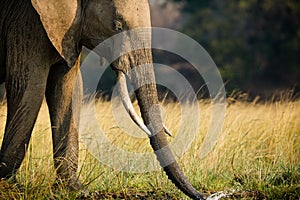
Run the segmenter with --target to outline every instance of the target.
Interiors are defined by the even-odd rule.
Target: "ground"
[[[208,196],[217,192],[228,194],[229,199],[300,199],[300,101],[284,100],[271,103],[264,103],[232,101],[227,105],[225,123],[216,145],[207,157],[201,158],[199,152],[204,137],[209,127],[211,112],[211,104],[207,101],[199,101],[200,115],[198,131],[190,147],[178,161],[184,172],[196,189],[204,193]],[[64,185],[55,189],[52,186],[55,181],[55,170],[53,169],[52,148],[49,118],[46,106],[44,102],[38,118],[29,147],[28,152],[17,175],[18,184],[12,184],[0,180],[0,199],[127,199],[182,199],[186,198],[167,178],[164,172],[160,170],[154,172],[134,173],[127,171],[119,171],[100,162],[96,155],[92,156],[82,142],[80,150],[80,167],[78,173],[79,179],[89,192],[84,198],[81,191],[70,192]],[[132,152],[152,152],[147,138],[141,139],[128,135],[126,127],[120,129],[114,119],[111,109],[111,102],[99,101],[96,105],[96,117],[102,130],[106,133],[107,138],[117,147]],[[173,102],[169,103],[163,102],[163,109],[165,124],[173,134],[173,138],[169,137],[170,142],[175,139],[181,126],[182,113],[180,105]],[[0,140],[3,136],[6,116],[5,102],[0,107]],[[184,124],[183,130],[188,128],[189,124]],[[136,131],[134,127],[128,130]]]

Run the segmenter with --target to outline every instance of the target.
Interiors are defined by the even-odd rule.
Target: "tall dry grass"
[[[300,101],[280,101],[273,103],[262,103],[236,102],[227,106],[225,122],[223,129],[216,145],[207,157],[200,159],[199,152],[203,139],[209,127],[211,112],[211,103],[201,100],[199,104],[201,114],[198,135],[193,141],[190,149],[178,160],[183,170],[194,186],[208,195],[215,192],[222,191],[233,193],[229,198],[239,198],[254,199],[258,198],[277,199],[300,199]],[[91,191],[89,198],[106,198],[111,199],[118,198],[133,199],[137,198],[162,199],[182,199],[187,198],[173,186],[162,171],[142,173],[121,172],[106,166],[90,155],[83,144],[81,144],[79,178],[84,185]],[[18,173],[17,177],[21,186],[12,185],[2,182],[0,186],[0,199],[75,199],[80,193],[69,192],[65,187],[55,191],[51,186],[55,181],[55,171],[53,167],[51,134],[47,106],[43,104],[33,132],[28,152]],[[111,112],[111,102],[97,102],[96,107],[96,116],[102,129],[113,144],[128,151],[152,152],[147,139],[138,139],[127,135],[124,130],[119,129]],[[176,137],[180,125],[181,115],[181,106],[175,103],[163,104],[166,125]],[[0,139],[4,131],[6,112],[5,104],[0,109]],[[170,137],[170,142],[174,139]]]

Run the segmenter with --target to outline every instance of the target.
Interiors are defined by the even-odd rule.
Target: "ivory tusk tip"
[[[167,127],[164,126],[166,125],[163,126],[164,128],[165,133],[171,137],[173,137],[173,136]]]

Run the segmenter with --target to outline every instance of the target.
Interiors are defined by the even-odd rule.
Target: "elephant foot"
[[[9,189],[13,188],[15,184],[12,184],[11,181],[7,180],[9,179],[1,178],[0,181],[0,190]]]
[[[6,190],[10,190],[23,191],[25,190],[24,186],[17,181],[16,176],[12,176],[8,178],[1,178],[0,181],[0,191]]]
[[[80,183],[80,181],[76,180],[57,180],[53,186],[53,190],[56,191],[67,189],[68,190],[71,192],[77,193],[77,196],[80,197],[85,197],[89,196],[89,192],[87,187]]]
[[[13,185],[17,185],[19,184],[16,178],[16,175],[11,173],[10,172],[7,176],[7,174],[3,177],[0,178],[1,182],[6,182],[8,184]],[[1,171],[1,167],[0,165],[0,169]]]

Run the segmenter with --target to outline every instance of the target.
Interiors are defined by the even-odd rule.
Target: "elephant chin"
[[[124,73],[119,71],[117,74],[117,79],[119,82],[118,86],[118,90],[125,108],[134,122],[149,136],[151,145],[161,166],[164,170],[169,178],[176,186],[178,188],[188,196],[193,199],[206,199],[206,197],[195,189],[184,175],[175,159],[174,155],[169,147],[166,137],[166,134],[170,134],[168,130],[164,126],[161,120],[159,112],[155,113],[151,116],[148,114],[153,105],[158,105],[157,93],[156,88],[154,84],[148,84],[141,87],[136,91],[136,94],[141,111],[143,119],[146,124],[155,123],[153,127],[160,127],[162,129],[155,134],[153,134],[155,128],[151,132],[147,127],[142,121],[136,113],[130,100],[126,84],[126,79]]]

